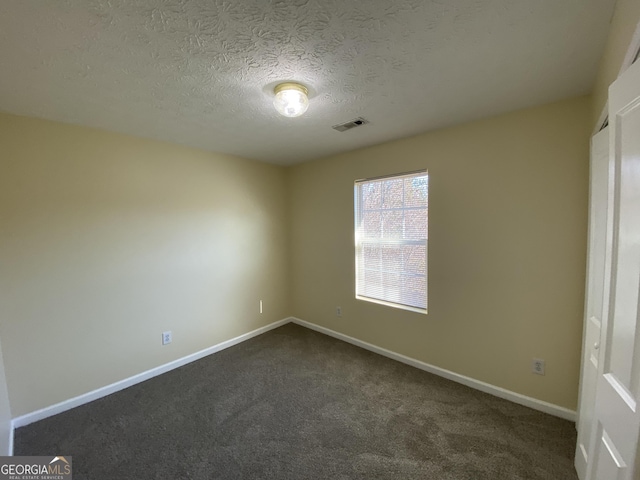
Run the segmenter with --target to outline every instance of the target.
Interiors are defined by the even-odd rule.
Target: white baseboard
[[[292,317],[291,321],[296,324],[319,332],[392,359],[428,372],[492,395],[508,400],[551,415],[575,422],[576,418],[576,412],[560,406],[530,397],[465,376],[449,371],[383,348],[360,340],[330,329],[296,318]]]
[[[147,380],[212,354],[233,346],[290,322],[291,318],[286,318],[220,343],[176,360],[114,383],[36,411],[14,418],[12,422],[12,430],[55,415],[106,396]],[[13,434],[10,447],[13,451]]]
[[[452,372],[354,338],[330,329],[293,317],[289,317],[173,361],[125,379],[39,410],[14,418],[12,424],[9,442],[9,454],[13,455],[14,429],[19,428],[101,398],[129,387],[245,341],[266,332],[291,322],[333,337],[381,355],[470,387],[536,410],[575,422],[576,412],[550,403],[539,400]]]

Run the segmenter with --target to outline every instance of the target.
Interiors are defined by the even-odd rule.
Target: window
[[[422,171],[372,179],[355,181],[355,236],[356,270],[356,298],[423,313],[427,312],[428,175],[426,171]]]

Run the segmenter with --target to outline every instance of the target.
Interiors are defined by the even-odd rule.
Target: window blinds
[[[356,255],[356,296],[361,299],[375,301],[402,308],[415,309],[427,313],[427,250],[428,228],[428,175],[426,171],[417,172],[355,182],[355,233]]]

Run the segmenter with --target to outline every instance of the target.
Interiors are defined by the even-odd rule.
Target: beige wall
[[[0,350],[0,456],[4,456],[9,455],[10,443],[10,438],[12,434],[11,427],[11,419],[12,419],[9,402],[8,393],[6,382],[4,364],[1,347]]]
[[[300,318],[457,373],[571,409],[576,409],[581,341],[586,242],[590,98],[584,97],[526,110],[298,165],[290,171],[290,203],[292,207],[292,262],[293,314]],[[429,250],[429,314],[425,316],[354,299],[353,182],[357,179],[416,170],[427,167],[430,175]],[[546,377],[530,373],[533,357],[546,359]],[[335,318],[335,306],[342,306],[343,318]]]
[[[0,331],[12,412],[16,417],[122,379],[218,343],[285,317],[289,313],[286,182],[284,168],[164,143],[39,120],[0,114],[0,256],[3,265],[0,280]],[[173,330],[173,344],[161,347],[161,331]],[[259,299],[264,300],[264,314],[259,314]]]
[[[617,0],[615,11],[611,21],[610,31],[604,54],[602,58],[593,93],[593,125],[594,127],[606,103],[608,94],[608,87],[617,77],[637,26],[640,21],[640,0]]]

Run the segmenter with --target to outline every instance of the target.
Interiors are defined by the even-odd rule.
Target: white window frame
[[[426,176],[428,185],[429,177],[428,170],[422,170],[357,180],[354,183],[354,225],[355,247],[355,295],[356,299],[423,314],[428,314],[428,186],[427,187],[427,213],[426,238],[420,241],[414,240],[392,239],[394,240],[382,239],[378,241],[370,239],[366,243],[377,242],[381,245],[424,245],[425,249],[424,267],[425,289],[425,306],[424,308],[391,301],[387,299],[364,295],[359,292],[359,276],[364,266],[360,264],[361,253],[364,243],[362,222],[363,218],[361,195],[359,187],[368,183],[382,181],[386,179],[396,179],[410,177]],[[403,205],[402,210],[404,211],[412,209]],[[405,273],[399,270],[398,273]]]

